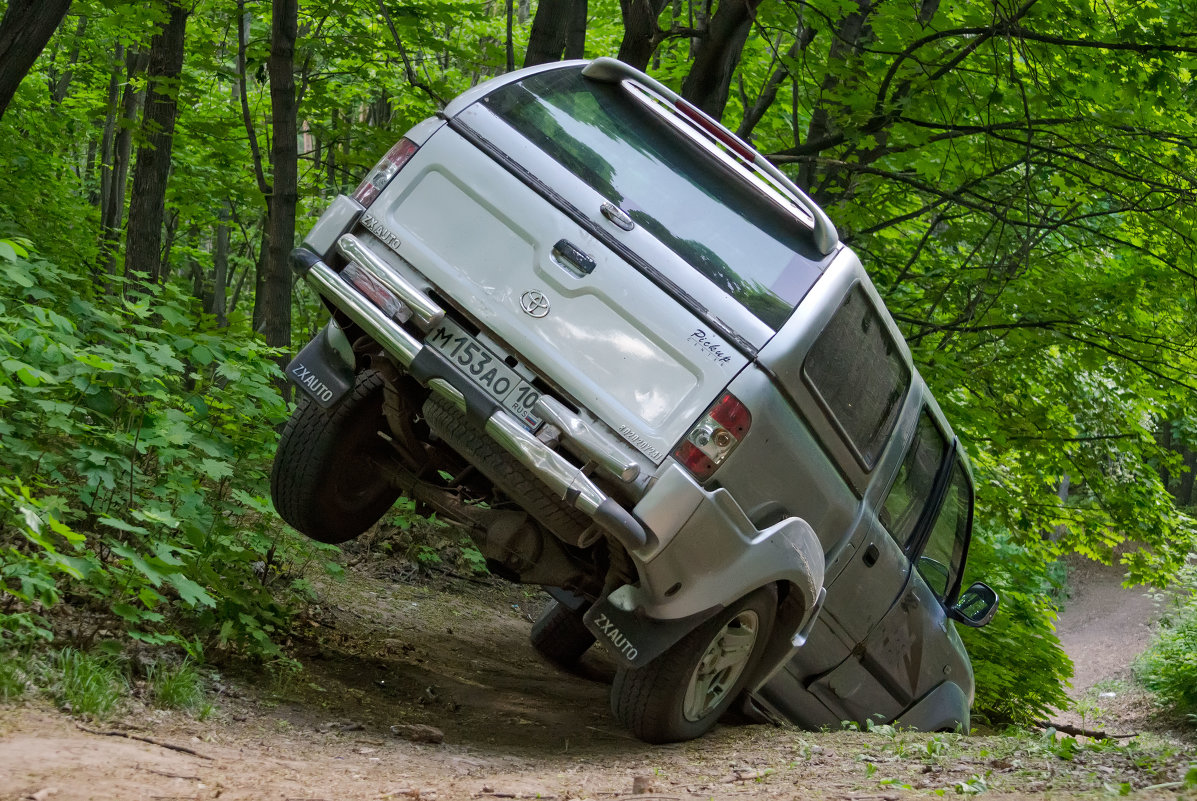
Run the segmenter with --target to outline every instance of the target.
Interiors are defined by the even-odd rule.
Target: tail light
[[[689,432],[673,452],[673,456],[701,481],[709,478],[744,438],[751,424],[751,413],[732,393],[724,393],[708,410]]]
[[[418,145],[404,137],[387,152],[351,196],[365,207],[370,206],[418,149]]]

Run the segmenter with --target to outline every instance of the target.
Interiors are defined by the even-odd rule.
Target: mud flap
[[[650,619],[641,609],[628,610],[622,607],[629,605],[632,587],[625,585],[593,605],[583,618],[586,625],[620,667],[631,668],[642,667],[663,653],[704,622],[719,612],[723,607],[719,605],[683,618],[667,620]]]
[[[328,408],[334,405],[354,387],[355,376],[352,364],[347,364],[330,340],[330,328],[326,327],[302,349],[286,368],[286,377],[321,407]]]

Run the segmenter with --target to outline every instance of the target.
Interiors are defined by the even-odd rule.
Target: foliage
[[[997,590],[1000,598],[999,612],[990,624],[980,630],[958,626],[973,663],[976,682],[976,696],[973,709],[974,723],[984,722],[992,726],[1008,724],[1028,725],[1048,717],[1051,709],[1066,709],[1071,704],[1062,686],[1072,675],[1072,662],[1062,650],[1053,625],[1058,610],[1052,598],[1059,591],[1062,576],[1047,563],[1019,545],[1006,532],[984,529],[974,537],[969,555],[970,580],[982,578]]]
[[[858,251],[907,337],[913,356],[969,452],[978,480],[977,574],[999,586],[1004,607],[990,628],[964,633],[977,667],[979,716],[1025,721],[1056,701],[1070,669],[1051,632],[1050,564],[1064,551],[1110,560],[1120,543],[1133,579],[1165,584],[1194,547],[1197,529],[1168,491],[1185,469],[1160,432],[1169,430],[1189,458],[1197,446],[1193,194],[1197,182],[1191,36],[1197,21],[1189,5],[1049,0],[1027,3],[846,3],[841,0],[769,0],[758,4],[741,53],[724,59],[731,94],[722,116],[828,207],[845,241]],[[198,4],[190,17],[167,207],[164,287],[132,288],[102,271],[100,214],[122,132],[141,145],[138,120],[122,120],[123,91],[144,89],[144,77],[127,69],[163,19],[160,4],[79,0],[0,120],[0,441],[0,643],[48,637],[63,598],[80,610],[113,610],[135,638],[177,643],[193,653],[219,643],[274,655],[294,596],[294,567],[322,555],[282,530],[264,498],[263,475],[285,405],[274,389],[274,358],[249,331],[273,165],[256,174],[254,150],[270,151],[270,3]],[[468,0],[304,0],[295,67],[301,121],[300,232],[335,195],[352,187],[395,139],[458,92],[506,69],[507,32],[504,5]],[[677,89],[690,74],[715,2],[663,3],[650,72]],[[586,56],[615,55],[623,37],[620,3],[593,0],[587,21]],[[302,286],[292,296],[296,342],[323,324],[324,309]],[[529,38],[533,9],[520,9],[510,36],[517,65]],[[37,252],[17,235],[36,223]],[[466,547],[460,557],[477,571],[477,553]],[[78,628],[83,645],[98,634]]]
[[[122,620],[130,637],[153,643],[173,642],[198,655],[205,643],[244,645],[255,653],[278,655],[275,634],[286,627],[288,569],[315,554],[309,545],[292,544],[261,495],[275,439],[273,428],[288,410],[271,381],[278,375],[272,353],[236,329],[217,332],[196,315],[191,302],[171,288],[132,288],[127,299],[98,298],[90,280],[25,251],[0,262],[0,396],[2,449],[0,453],[0,586],[6,609],[49,609],[67,595],[75,608],[110,611]],[[81,645],[91,643],[103,622],[99,619],[77,636]]]
[[[1146,652],[1140,656],[1135,667],[1137,677],[1149,689],[1156,693],[1161,702],[1188,716],[1197,725],[1197,566],[1190,565],[1184,572],[1178,588],[1160,622],[1160,630]]]

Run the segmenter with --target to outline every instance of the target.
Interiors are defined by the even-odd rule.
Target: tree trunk
[[[524,61],[524,67],[561,60],[566,48],[570,28],[575,18],[575,4],[581,0],[541,0],[534,17]]]
[[[511,72],[515,69],[513,30],[514,4],[514,0],[506,0],[506,25],[505,48],[505,72]]]
[[[658,35],[659,31],[658,18],[663,11],[667,0],[620,0],[621,11],[625,32],[616,58],[641,70],[646,69],[659,43]]]
[[[796,34],[794,41],[767,80],[759,96],[751,106],[746,105],[743,119],[736,131],[737,135],[747,141],[751,136],[752,132],[776,99],[778,91],[790,74],[787,61],[796,59],[812,40],[814,31],[802,24]]]
[[[566,38],[564,53],[564,59],[579,59],[584,58],[588,10],[588,0],[574,0]]]
[[[291,343],[291,308],[292,274],[289,255],[294,243],[295,220],[298,192],[297,108],[294,75],[294,51],[297,35],[298,0],[274,0],[272,11],[272,45],[268,63],[272,108],[272,161],[274,169],[268,226],[269,250],[264,262],[260,293],[254,303],[261,308],[261,329],[268,345],[289,349]]]
[[[68,11],[71,0],[10,0],[0,22],[0,117],[2,117],[23,79],[29,71]]]
[[[106,211],[113,181],[113,156],[117,117],[120,107],[120,80],[125,58],[123,45],[117,44],[115,48],[115,56],[113,60],[108,89],[106,107],[107,111],[102,133],[98,156],[100,164],[99,189],[98,195],[93,202],[98,203],[98,209],[103,216]]]
[[[227,283],[230,243],[230,222],[231,216],[227,200],[220,212],[214,239],[213,258],[214,265],[212,298],[207,310],[216,317],[218,327],[223,328],[228,325],[227,314]]]
[[[846,15],[840,22],[837,30],[832,34],[829,55],[830,59],[846,62],[853,60],[860,54],[865,39],[871,34],[867,22],[873,7],[873,0],[856,0],[858,10]],[[811,116],[806,139],[808,143],[829,139],[839,129],[832,112],[840,107],[822,101],[814,110]],[[802,166],[799,184],[807,187],[817,201],[824,202],[831,200],[816,188],[816,168],[813,161]],[[822,85],[822,96],[827,97],[840,85],[838,71],[828,70]]]
[[[88,20],[87,16],[81,16],[76,28],[73,46],[69,57],[67,66],[61,75],[51,81],[51,94],[54,104],[60,104],[65,100],[69,93],[74,74],[74,70],[79,61],[83,39],[88,25]]]
[[[184,56],[184,41],[186,22],[190,11],[178,0],[171,0],[168,5],[169,17],[163,29],[152,38],[147,72],[148,90],[142,121],[142,143],[138,149],[131,196],[126,244],[125,277],[135,276],[156,284],[162,279],[161,248],[166,189],[171,163],[174,130],[177,117],[177,97]]]
[[[720,119],[728,99],[732,75],[737,67],[758,6],[763,0],[721,0],[718,8],[711,18],[707,32],[695,55],[694,61],[682,87],[682,96],[717,120]]]
[[[136,78],[145,71],[148,54],[130,49],[126,54],[126,71],[127,81],[123,92],[121,118],[123,123],[114,138],[107,194],[101,214],[100,271],[103,275],[114,275],[123,217],[127,178],[132,147],[132,131],[145,94],[136,87]]]

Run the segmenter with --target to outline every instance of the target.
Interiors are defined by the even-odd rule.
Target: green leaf
[[[175,587],[183,601],[191,606],[201,605],[207,607],[215,607],[216,603],[203,587],[191,579],[180,573],[173,573],[166,577],[168,582]]]

